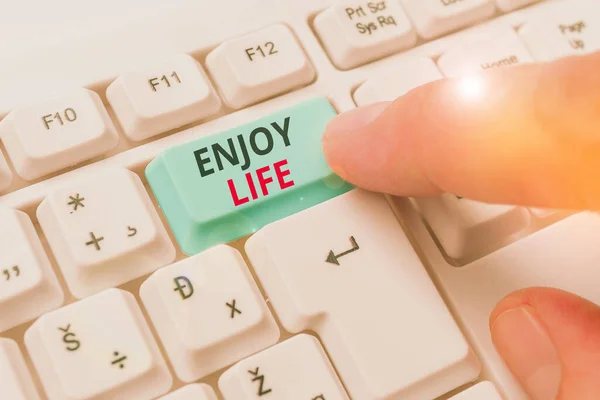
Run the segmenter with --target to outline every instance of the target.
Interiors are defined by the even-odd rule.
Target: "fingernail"
[[[561,378],[561,367],[557,352],[545,329],[535,317],[532,308],[523,306],[506,311],[498,316],[491,326],[492,337],[495,346],[511,370],[529,394],[532,400],[553,400],[557,397]]]
[[[372,122],[385,111],[390,104],[390,102],[382,102],[359,108],[340,114],[329,122],[326,128],[324,140],[331,141],[336,140],[338,137],[353,131],[359,130]]]

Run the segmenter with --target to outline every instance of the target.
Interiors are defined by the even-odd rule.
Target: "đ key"
[[[327,122],[337,114],[327,99],[317,98],[277,112],[253,122],[179,146],[168,149],[149,164],[146,170],[147,179],[170,225],[183,252],[190,255],[198,253],[212,246],[231,241],[255,232],[265,225],[318,204],[351,190],[352,186],[333,173],[327,164],[321,149],[321,139]]]

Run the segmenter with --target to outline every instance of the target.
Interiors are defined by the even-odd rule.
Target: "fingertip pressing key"
[[[600,109],[600,80],[593,74],[584,72],[599,67],[600,55],[594,54],[586,57],[576,57],[549,64],[528,64],[507,68],[492,69],[465,76],[428,83],[413,90],[391,103],[369,106],[338,117],[328,125],[323,144],[326,159],[334,170],[348,181],[363,188],[404,196],[432,196],[447,192],[483,202],[557,208],[597,208],[600,204],[600,185],[595,178],[599,165],[595,144],[600,117],[596,110]]]
[[[392,102],[381,102],[355,109],[337,116],[328,123],[322,141],[322,145],[325,156],[331,168],[343,179],[347,179],[348,175],[344,161],[345,155],[348,151],[352,151],[359,146],[354,146],[354,140],[347,140],[352,136],[360,138],[361,130],[370,124],[382,114],[389,106]]]

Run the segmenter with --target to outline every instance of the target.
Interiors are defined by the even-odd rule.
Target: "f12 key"
[[[148,181],[183,251],[188,254],[195,254],[215,245],[231,241],[255,232],[265,225],[325,201],[350,190],[351,186],[333,173],[327,164],[321,150],[321,139],[326,123],[337,114],[327,100],[321,98],[308,101],[265,117],[257,121],[167,150],[149,164],[146,170]]]

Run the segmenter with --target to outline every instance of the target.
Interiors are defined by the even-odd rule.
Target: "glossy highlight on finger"
[[[579,83],[568,90],[570,97],[557,98],[556,93],[564,93],[559,84],[546,79],[550,66],[544,64],[526,64],[518,66],[486,70],[462,77],[431,82],[411,91],[388,105],[375,105],[352,111],[348,120],[343,114],[328,126],[323,141],[325,156],[333,169],[353,184],[371,190],[402,196],[434,196],[447,192],[483,202],[554,208],[577,208],[600,209],[600,143],[597,139],[600,114],[591,112],[600,108],[600,95],[587,92],[600,93],[600,78],[589,79],[590,86]],[[556,117],[541,99],[554,98],[562,110],[561,122],[575,117],[588,122],[566,125],[551,122]],[[594,103],[579,110],[571,110],[572,98],[581,92],[581,97]],[[570,61],[579,65],[583,62],[600,69],[600,57],[590,58],[581,57]],[[568,74],[561,79],[571,79]]]

